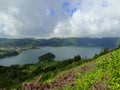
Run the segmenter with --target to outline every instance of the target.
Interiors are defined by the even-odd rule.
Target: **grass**
[[[61,61],[62,62],[54,61],[50,62],[46,61],[42,62],[42,61],[34,65],[25,65],[9,67],[9,68],[2,67],[4,70],[4,68],[6,69],[5,76],[8,71],[8,75],[11,75],[11,70],[15,70],[17,74],[16,76],[20,78],[22,78],[20,79],[13,77],[17,80],[21,80],[21,79],[25,78],[26,79],[20,82],[16,81],[16,85],[14,84],[13,88],[20,87],[22,86],[22,82],[32,82],[36,80],[41,74],[42,76],[40,83],[50,83],[55,81],[57,77],[63,74],[68,73],[73,70],[78,69],[82,70],[81,71],[76,73],[75,84],[74,86],[67,85],[67,84],[63,86],[63,90],[91,90],[95,88],[99,89],[100,88],[105,89],[116,90],[120,90],[120,49],[118,49],[104,55],[97,57],[99,58],[88,60],[82,60],[74,61],[77,59],[75,58],[69,60]],[[1,82],[4,81],[4,77],[2,81],[1,79]],[[7,82],[2,83],[5,84],[5,83]],[[10,83],[9,83],[10,85],[12,84]],[[8,69],[10,70],[7,70]],[[24,75],[25,74],[27,75]],[[27,76],[29,77],[26,77]]]
[[[91,69],[84,73],[79,72],[79,73],[76,74],[77,77],[75,81],[75,85],[74,87],[72,86],[66,85],[64,86],[64,90],[93,90],[95,87],[96,89],[97,90],[101,88],[101,90],[120,90],[120,49],[117,50],[112,52],[109,52],[111,53],[105,55],[98,58],[94,61],[91,62],[92,65],[96,60],[96,63]],[[84,66],[88,65],[91,63],[86,63],[88,64],[82,65]],[[82,66],[79,67],[80,69]]]

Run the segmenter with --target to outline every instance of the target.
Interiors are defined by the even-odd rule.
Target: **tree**
[[[120,44],[119,43],[118,48],[120,48]]]
[[[47,53],[39,57],[40,62],[42,60],[52,61],[50,60],[53,60],[55,57],[55,55],[49,52],[50,53]]]
[[[74,60],[77,61],[81,60],[81,56],[79,55],[78,55],[74,57]]]
[[[109,51],[109,48],[105,48],[100,52],[100,56],[101,55],[108,53],[109,53],[110,49]]]

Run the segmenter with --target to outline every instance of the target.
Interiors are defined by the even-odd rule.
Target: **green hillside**
[[[48,83],[46,87],[44,85],[40,85],[44,87],[42,88],[47,88],[48,86],[48,90],[50,87],[54,87],[51,89],[58,90],[89,90],[119,90],[120,88],[120,49],[116,49],[118,50],[113,51],[101,56],[96,59],[95,59],[90,62],[83,63],[82,65],[78,65],[77,67],[74,67],[68,71],[68,70],[63,71],[59,74],[58,75],[56,79],[55,77],[55,81],[51,82],[52,84],[52,85]],[[47,81],[49,81],[48,79]]]
[[[120,42],[119,37],[115,37],[101,38],[82,38],[78,37],[78,38],[76,37],[72,37],[74,38],[59,38],[43,39],[38,39],[30,38],[18,39],[14,39],[0,38],[0,45],[1,47],[5,46],[20,47],[30,46],[34,47],[39,46],[84,46],[89,47],[87,46],[98,47],[107,47],[112,48],[118,46]]]
[[[118,50],[113,50],[113,51],[101,56],[100,56],[96,59],[94,59],[90,62],[83,63],[82,65],[78,65],[77,67],[73,67],[72,69],[63,71],[58,74],[57,78],[54,79],[56,80],[52,82],[47,84],[46,86],[42,85],[40,85],[44,88],[56,90],[120,90],[120,49],[116,49]]]
[[[64,88],[64,90],[120,90],[120,49],[116,50],[100,57],[93,61],[89,63],[83,65],[79,67],[76,68],[79,69],[79,72],[76,73],[75,84],[74,86],[65,85]]]
[[[82,58],[78,55],[73,58],[74,59],[69,59],[62,61],[47,60],[43,60],[35,64],[29,65],[14,65],[9,67],[1,66],[0,67],[0,88],[3,89],[3,88],[8,90],[19,89],[25,88],[23,84],[23,82],[26,86],[26,83],[35,87],[33,88],[37,87],[40,89],[38,90],[42,90],[45,88],[49,90],[49,89],[56,90],[119,90],[120,88],[120,49],[117,49],[107,53],[108,52],[105,48],[100,54],[91,59],[88,59]],[[104,54],[103,52],[104,50]]]

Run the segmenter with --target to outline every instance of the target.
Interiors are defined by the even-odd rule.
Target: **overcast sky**
[[[116,37],[120,36],[120,0],[0,0],[0,38],[4,38],[8,37],[13,38],[23,38],[27,37],[32,38],[42,38],[63,37]]]

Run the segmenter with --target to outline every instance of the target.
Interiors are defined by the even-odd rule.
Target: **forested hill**
[[[0,46],[25,46],[29,45],[34,46],[94,46],[98,47],[96,46],[101,47],[115,47],[119,44],[119,40],[120,41],[118,37],[112,37],[114,38],[110,37],[112,38],[59,38],[43,39],[35,39],[31,38],[19,39],[12,39],[0,38]]]

